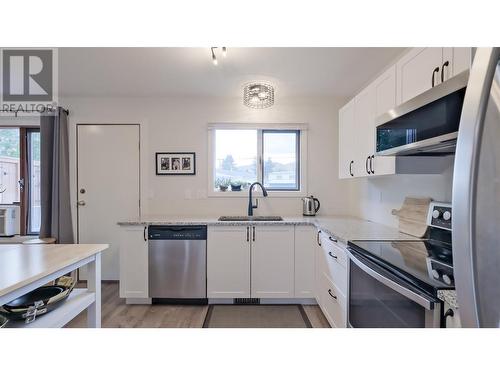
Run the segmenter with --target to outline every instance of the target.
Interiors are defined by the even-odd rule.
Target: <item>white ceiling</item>
[[[242,96],[242,86],[249,81],[264,80],[272,83],[276,89],[276,96],[303,96],[316,95],[351,96],[400,54],[405,48],[228,48],[227,58],[223,58],[218,48],[218,66],[212,65],[210,48],[59,48],[59,74],[60,96],[99,96],[142,97],[183,95],[190,96]]]

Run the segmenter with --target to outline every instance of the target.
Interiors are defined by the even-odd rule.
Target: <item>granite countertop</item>
[[[443,301],[449,304],[451,308],[456,309],[458,309],[457,296],[456,290],[439,290],[438,293],[438,298]]]
[[[173,216],[143,216],[143,217],[126,220],[117,223],[122,226],[149,225],[198,225],[219,226],[252,225],[312,225],[332,236],[344,243],[354,240],[414,240],[415,237],[399,232],[398,229],[390,227],[377,223],[357,218],[346,216],[327,216],[305,217],[301,216],[293,217],[283,217],[284,221],[273,221],[269,222],[261,221],[238,221],[222,222],[213,217],[198,218]]]

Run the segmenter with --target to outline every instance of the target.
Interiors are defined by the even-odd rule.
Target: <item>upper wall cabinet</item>
[[[357,147],[357,139],[354,116],[354,99],[339,110],[339,179],[354,177],[354,159],[356,158],[355,154]]]
[[[394,65],[385,71],[357,95],[339,111],[339,178],[366,177],[392,174],[396,173],[396,158],[376,156],[376,134],[375,119],[396,106],[412,98],[469,68],[471,63],[471,48],[413,48]]]
[[[375,117],[394,107],[396,102],[396,68],[392,66],[339,111],[339,178],[346,178],[393,174],[395,169],[395,157],[375,157]]]
[[[405,102],[465,70],[469,69],[471,61],[471,48],[414,48],[396,63],[397,71],[397,104]]]

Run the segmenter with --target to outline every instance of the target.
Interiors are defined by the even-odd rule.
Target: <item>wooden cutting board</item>
[[[431,198],[424,198],[406,197],[402,206],[399,210],[393,209],[391,214],[398,216],[399,220],[399,231],[408,234],[421,238],[424,237],[427,230],[427,217],[429,205],[432,200]]]

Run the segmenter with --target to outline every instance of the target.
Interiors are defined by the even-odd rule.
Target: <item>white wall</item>
[[[70,110],[71,144],[72,165],[76,166],[74,129],[77,123],[140,123],[142,127],[143,145],[143,214],[154,215],[199,216],[216,216],[224,214],[245,214],[247,205],[246,198],[228,198],[207,197],[207,122],[304,122],[309,124],[308,137],[308,193],[318,197],[322,203],[321,214],[325,215],[346,214],[397,227],[398,221],[391,213],[392,209],[399,208],[406,196],[428,196],[436,200],[451,201],[452,167],[441,175],[400,175],[344,180],[338,180],[338,109],[345,103],[345,99],[323,98],[292,98],[280,100],[272,108],[264,110],[252,110],[242,105],[241,98],[64,98],[62,104]],[[197,155],[197,176],[156,176],[154,154],[158,151],[194,151]],[[275,198],[259,199],[258,214],[300,215],[302,206],[299,198]],[[76,168],[72,168],[73,200],[76,201]]]
[[[349,182],[338,180],[338,109],[345,103],[345,99],[325,98],[294,98],[278,100],[274,106],[265,110],[249,109],[243,105],[241,98],[96,98],[62,98],[62,105],[70,110],[71,164],[76,166],[75,157],[75,127],[77,123],[140,123],[144,158],[143,165],[143,215],[215,216],[225,214],[246,214],[247,198],[231,198],[207,197],[207,146],[207,122],[303,122],[309,124],[307,165],[308,169],[308,193],[317,196],[321,202],[321,214],[349,214],[349,203],[346,198]],[[197,176],[155,176],[155,152],[195,151],[197,156]],[[300,215],[302,208],[301,199],[276,197],[259,200],[258,214]],[[73,199],[76,195],[76,175],[72,167]]]
[[[383,176],[372,178],[360,178],[350,180],[350,213],[354,216],[384,224],[394,227],[398,227],[398,218],[391,214],[392,209],[399,209],[401,206],[406,196],[417,197],[430,197],[434,200],[438,201],[451,202],[452,192],[453,165],[449,165],[451,166],[441,174],[435,175],[399,175]]]

